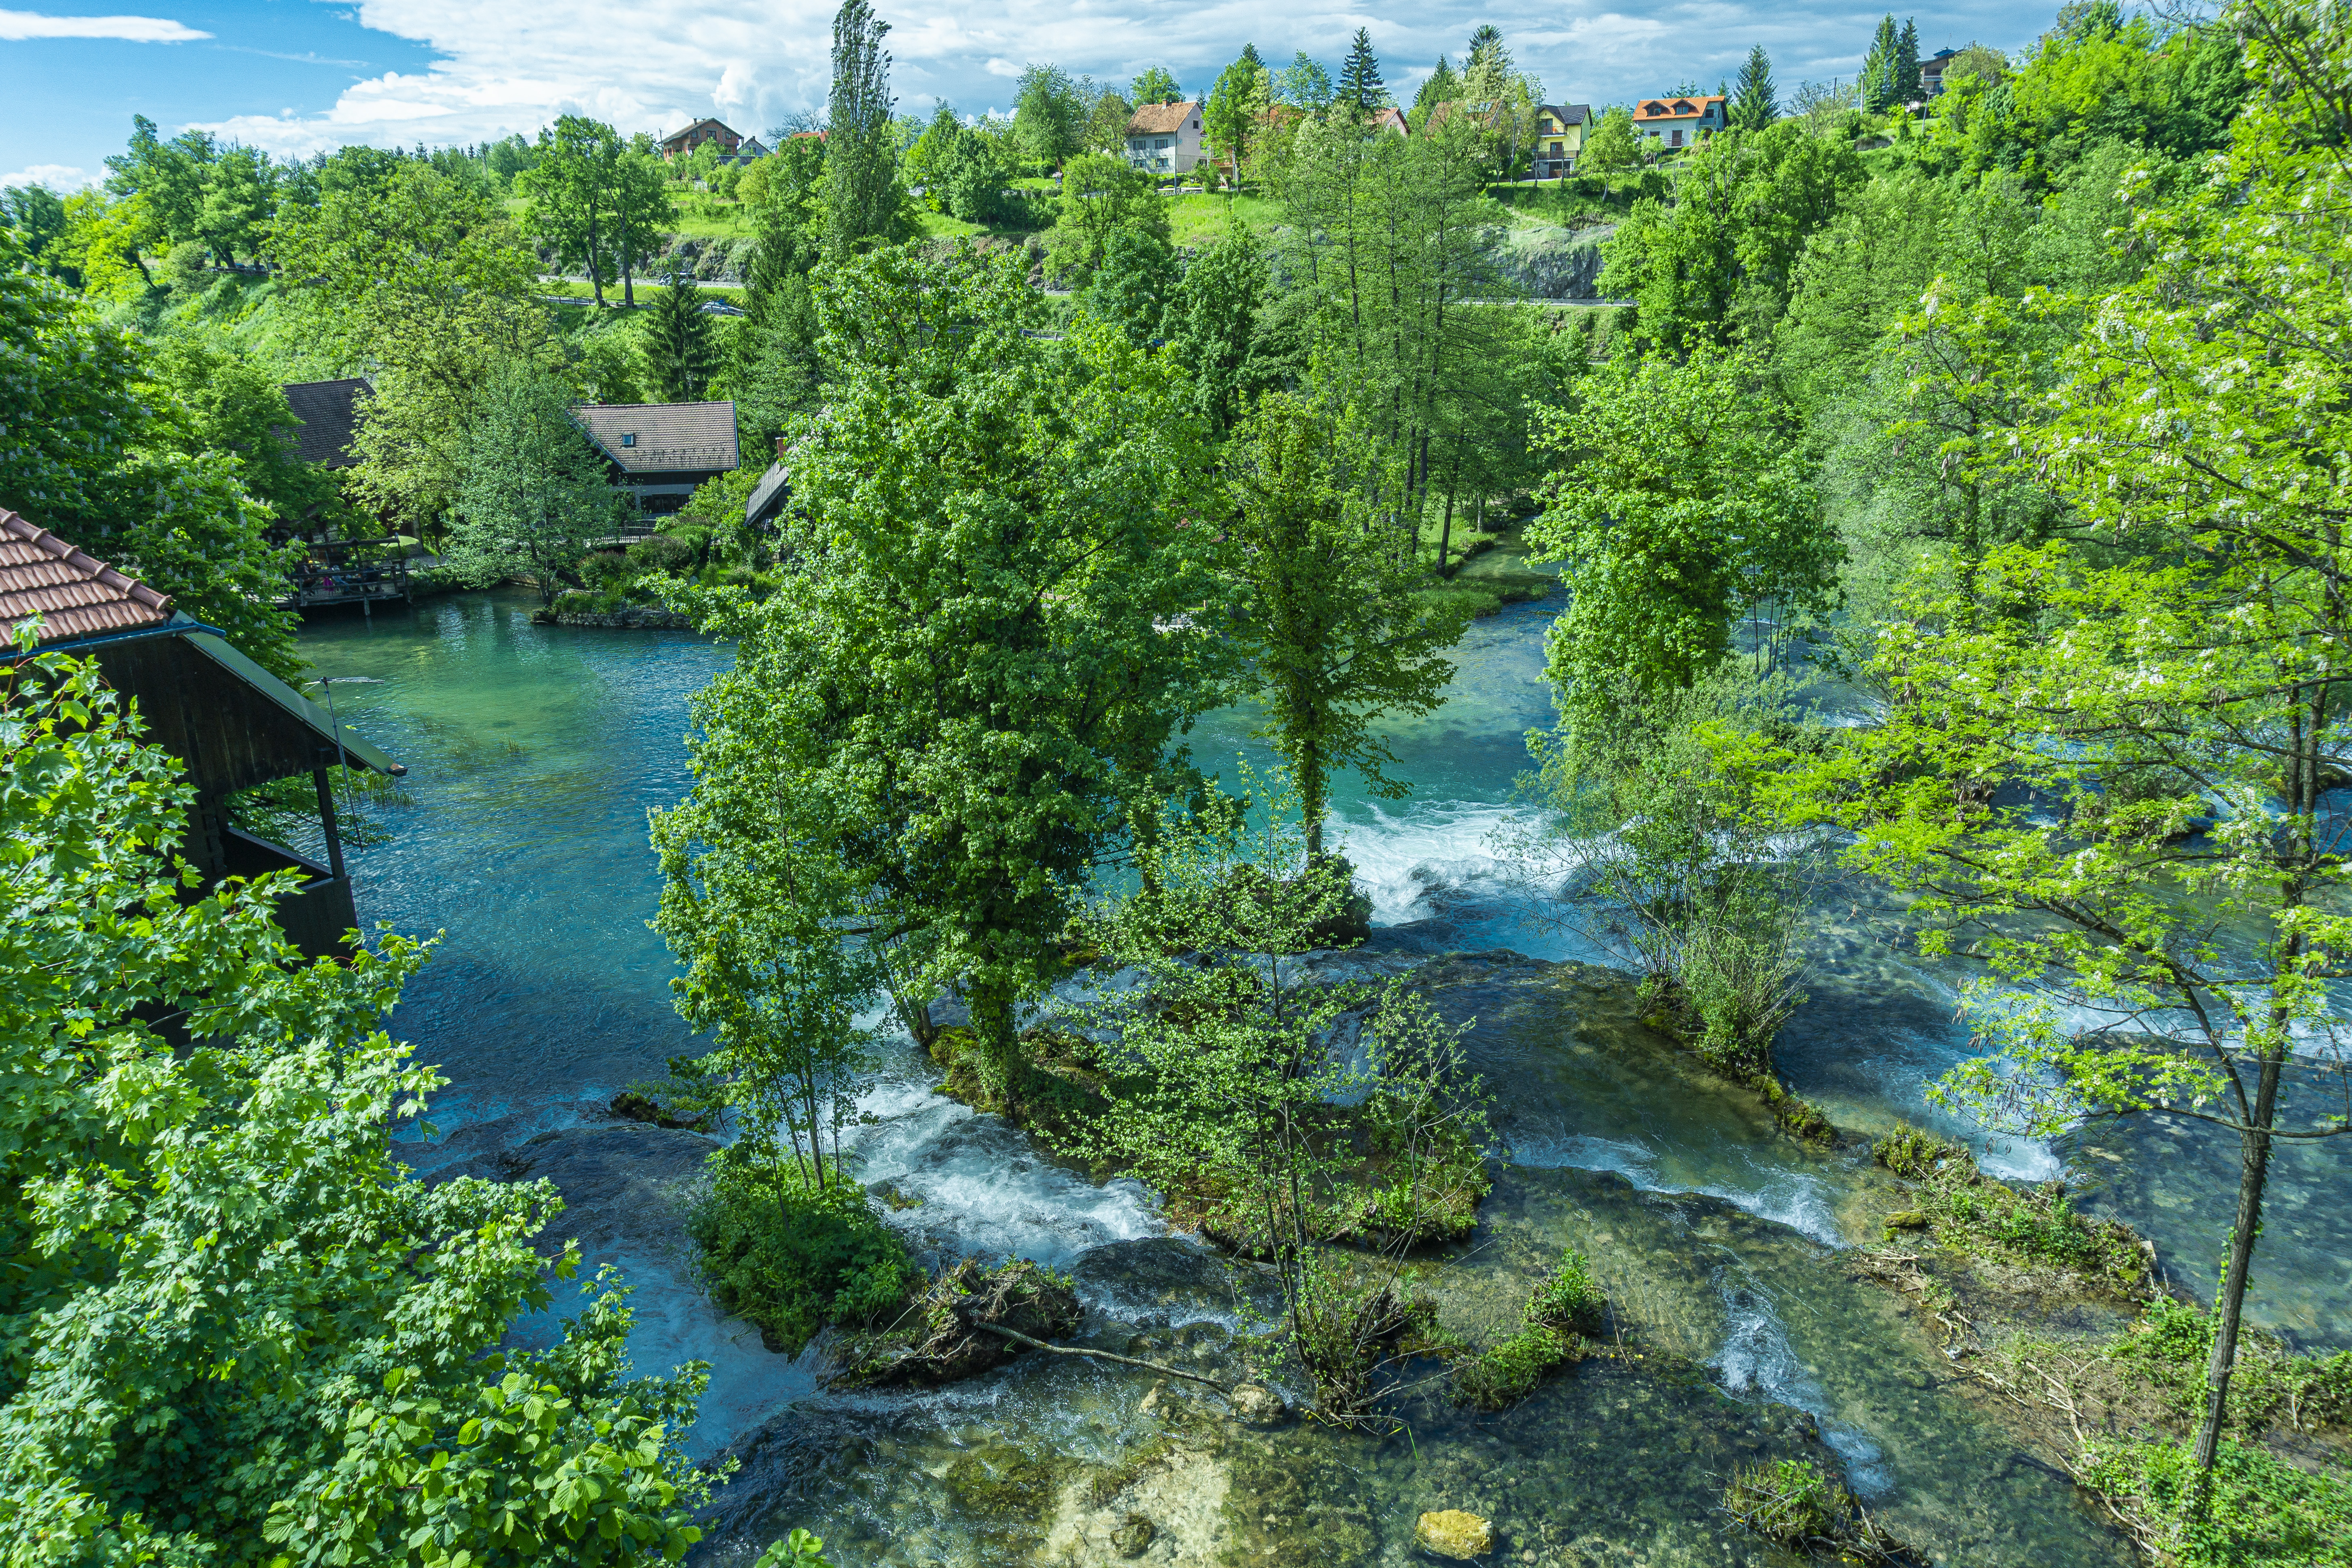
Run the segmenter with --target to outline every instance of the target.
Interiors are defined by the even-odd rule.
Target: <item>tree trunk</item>
[[[1299,748],[1297,785],[1299,789],[1307,862],[1312,866],[1323,854],[1323,823],[1326,803],[1326,783],[1318,742],[1311,735],[1302,740]]]
[[[2206,1409],[2194,1443],[2193,1462],[2200,1473],[2210,1472],[2216,1461],[2252,1254],[2259,1229],[2285,1043],[2282,1033],[2276,1045],[2264,1047],[2252,1117],[2242,1132],[2242,1169],[2239,1203],[2222,1292],[2221,1317],[2207,1373]],[[2210,1489],[2200,1481],[2197,1504],[2200,1510]]]
[[[972,1029],[982,1054],[982,1075],[985,1087],[998,1097],[1008,1112],[1017,1100],[1021,1071],[1023,1065],[1014,1029],[1015,1000],[1012,987],[997,981],[974,981],[968,991]]]
[[[1441,529],[1441,536],[1437,572],[1441,578],[1444,576],[1450,543],[1450,529],[1455,503],[1455,497],[1453,488],[1449,487]]]

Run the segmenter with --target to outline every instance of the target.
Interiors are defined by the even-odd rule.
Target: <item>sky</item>
[[[444,144],[532,132],[562,111],[585,112],[628,132],[665,132],[713,114],[744,133],[763,133],[793,112],[821,108],[829,79],[830,0],[110,0],[133,14],[99,3],[1,11],[0,184],[35,181],[66,191],[104,175],[103,157],[122,148],[136,113],[172,134],[194,126],[287,156],[350,144]],[[1043,60],[1116,85],[1157,64],[1197,92],[1249,41],[1276,64],[1303,50],[1336,69],[1357,27],[1368,28],[1389,85],[1405,100],[1442,52],[1458,60],[1472,29],[1491,21],[1552,101],[1605,104],[1733,76],[1753,43],[1767,47],[1784,97],[1801,81],[1856,75],[1878,14],[1821,0],[1770,5],[1726,0],[1651,0],[1624,11],[1446,0],[1360,11],[1313,0],[1277,14],[1244,0],[877,0],[891,28],[892,84],[902,111],[927,116],[939,100],[967,114],[1008,108],[1023,64]],[[1923,52],[1977,42],[2014,50],[2047,26],[2055,0],[1962,0],[1919,23]]]

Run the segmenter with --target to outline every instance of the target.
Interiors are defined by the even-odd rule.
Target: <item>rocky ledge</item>
[[[534,624],[617,629],[692,630],[692,620],[686,615],[656,606],[627,605],[610,612],[593,612],[542,610],[532,613]]]

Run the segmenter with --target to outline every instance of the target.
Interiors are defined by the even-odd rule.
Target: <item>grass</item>
[[[1538,1286],[1522,1310],[1522,1329],[1477,1355],[1456,1362],[1452,1381],[1456,1397],[1480,1410],[1500,1411],[1528,1396],[1549,1372],[1584,1358],[1588,1338],[1601,1333],[1607,1305],[1583,1255],[1571,1249],[1564,1252],[1558,1266]]]
[[[2014,1268],[2059,1271],[2078,1277],[2092,1289],[2126,1300],[2143,1300],[2147,1288],[2147,1257],[2137,1236],[2118,1222],[2093,1219],[2074,1210],[2063,1184],[2054,1182],[2030,1188],[2015,1187],[1983,1175],[1967,1149],[1906,1125],[1874,1145],[1874,1159],[1893,1173],[1920,1185],[1920,1206],[1899,1217],[1903,1228],[1930,1230],[1937,1242],[1951,1249]]]
[[[1272,200],[1244,193],[1235,195],[1220,194],[1163,197],[1171,223],[1171,242],[1179,247],[1207,247],[1223,240],[1236,219],[1262,237],[1284,220],[1284,207]]]
[[[2195,1473],[2187,1446],[2169,1442],[2095,1441],[2087,1446],[2077,1476],[2153,1559],[2178,1568],[2352,1568],[2352,1472],[2305,1470],[2262,1449],[2224,1442],[2200,1507],[2195,1500]]]

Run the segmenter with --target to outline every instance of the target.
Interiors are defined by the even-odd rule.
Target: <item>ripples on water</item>
[[[668,1006],[669,955],[646,924],[658,890],[644,816],[683,793],[686,700],[728,657],[692,636],[532,627],[518,595],[428,600],[411,613],[313,624],[303,647],[321,674],[363,680],[336,689],[341,710],[411,770],[391,843],[351,853],[362,917],[448,940],[399,1010],[394,1027],[452,1079],[434,1109],[441,1128],[508,1142],[574,1121],[673,1054],[698,1048]],[[1839,1211],[1851,1170],[1780,1139],[1748,1099],[1694,1070],[1661,1084],[1654,1061],[1631,1065],[1598,1035],[1599,994],[1569,980],[1460,994],[1514,1165],[1456,1292],[1505,1321],[1560,1244],[1580,1237],[1643,1327],[1710,1368],[1716,1391],[1810,1412],[1859,1487],[1906,1498],[1931,1531],[1967,1534],[1938,1456],[1983,1447],[1966,1426],[1923,1417],[1893,1309],[1825,1274],[1827,1250],[1861,1239]],[[761,1466],[776,1506],[868,1543],[851,1561],[989,1561],[939,1477],[987,1441],[1109,1458],[1156,1428],[1133,1409],[1148,1382],[1088,1367],[1023,1365],[995,1381],[923,1398],[811,1399],[817,1352],[788,1363],[691,1290],[677,1256],[621,1257],[639,1286],[635,1355],[647,1369],[694,1357],[715,1363],[698,1452],[745,1436],[796,1399],[793,1440],[762,1431],[732,1515],[749,1540],[765,1520]],[[1415,1506],[1472,1506],[1483,1474],[1512,1468],[1671,1560],[1725,1562],[1706,1494],[1724,1456],[1769,1440],[1759,1416],[1591,1366],[1499,1423],[1438,1414],[1404,1458],[1303,1433],[1223,1460],[1222,1485],[1245,1488],[1293,1471],[1327,1479],[1300,1509],[1355,1509],[1389,1561]],[[1472,627],[1444,709],[1391,732],[1412,799],[1381,802],[1341,780],[1334,821],[1385,926],[1424,951],[1507,948],[1546,960],[1605,958],[1573,934],[1530,921],[1505,885],[1488,840],[1508,820],[1527,731],[1551,721],[1539,642],[1545,609],[1520,605]],[[908,1047],[860,1102],[863,1173],[923,1201],[893,1217],[922,1247],[1078,1265],[1093,1331],[1223,1333],[1235,1321],[1231,1291],[1154,1285],[1159,1268],[1193,1267],[1135,1183],[1092,1184],[1000,1124],[930,1094],[929,1063]],[[1920,1087],[1963,1054],[1951,978],[1908,962],[1862,913],[1824,907],[1808,1001],[1784,1035],[1780,1058],[1799,1091],[1860,1129],[1927,1119]],[[2156,1237],[2177,1277],[2210,1281],[2234,1152],[2215,1139],[2149,1126],[2042,1144],[1974,1137],[1990,1168],[2036,1180],[2069,1166],[2103,1204]],[[2312,1342],[2341,1342],[2352,1315],[2352,1219],[2336,1202],[2345,1163],[2333,1150],[2283,1155],[2252,1308]],[[2025,1488],[1968,1562],[2105,1561],[2053,1491]],[[1649,1468],[1583,1443],[1612,1401],[1663,1400],[1680,1413]],[[1267,757],[1242,712],[1208,717],[1190,737],[1196,758]],[[1555,1519],[1528,1537],[1564,1552],[1577,1531]],[[1662,1261],[1706,1233],[1686,1279]]]

